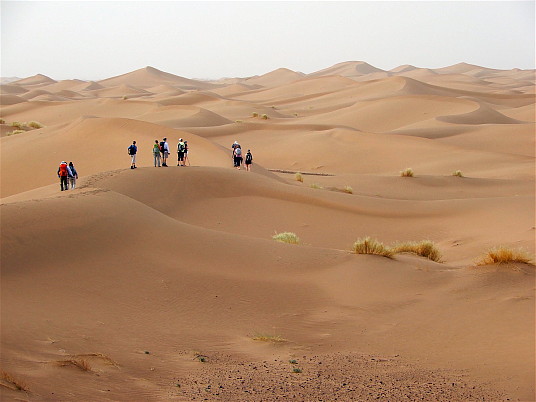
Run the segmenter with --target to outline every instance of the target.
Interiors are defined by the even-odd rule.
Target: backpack
[[[160,151],[163,152],[165,151],[165,142],[163,141],[161,141],[159,145],[160,147]]]
[[[246,162],[248,162],[248,163],[252,161],[252,155],[251,153],[247,153],[246,156]]]
[[[129,155],[133,155],[134,154],[134,150],[133,145],[131,145],[128,147],[128,151]]]
[[[65,164],[60,164],[59,169],[59,175],[62,177],[67,177],[68,175],[67,165]]]
[[[241,157],[242,153],[241,155],[241,148],[236,148],[235,151],[235,155],[239,157]]]
[[[185,149],[185,144],[183,142],[179,142],[178,145],[178,152],[183,153],[184,153]]]

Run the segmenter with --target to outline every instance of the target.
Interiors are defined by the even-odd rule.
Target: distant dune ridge
[[[185,78],[150,67],[98,81],[58,80],[39,74],[31,77],[3,80],[0,86],[1,182],[1,294],[2,310],[0,392],[1,400],[265,400],[534,400],[535,254],[535,70],[498,70],[465,63],[433,69],[405,64],[386,71],[362,61],[348,61],[308,74],[283,68],[251,77],[233,77],[210,81]],[[56,172],[61,161],[73,161],[80,177],[74,190],[61,193]],[[253,154],[252,172],[232,168],[230,146],[236,141]],[[383,244],[391,258],[352,252],[356,241],[367,237]],[[152,145],[167,136],[171,152],[167,169],[153,167]],[[435,262],[401,246],[426,243],[438,248]],[[176,167],[178,138],[188,140],[190,167]],[[271,237],[288,231],[299,237],[299,245],[276,242]],[[137,140],[137,169],[131,169],[127,146]],[[489,250],[501,250],[501,263],[494,263]],[[523,255],[519,261],[508,261],[507,255]],[[405,169],[411,169],[413,177],[400,177]]]

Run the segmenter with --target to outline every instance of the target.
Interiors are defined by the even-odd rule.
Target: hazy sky
[[[1,1],[1,77],[25,77],[41,73],[56,79],[76,78],[97,80],[129,72],[149,65],[164,71],[190,78],[242,77],[262,74],[281,67],[309,73],[346,61],[361,60],[385,70],[407,63],[418,67],[437,68],[463,62],[499,69],[535,68],[535,1],[399,1],[395,2],[333,1],[204,2],[170,1]]]

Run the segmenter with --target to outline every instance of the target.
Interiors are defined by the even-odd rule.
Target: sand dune
[[[534,396],[534,263],[474,264],[492,246],[520,247],[535,255],[535,161],[534,70],[497,70],[464,63],[432,70],[405,64],[387,71],[356,61],[341,63],[307,75],[283,68],[250,78],[229,78],[208,82],[188,79],[148,67],[97,82],[58,80],[38,74],[1,87],[1,234],[2,370],[18,380],[0,379],[1,400],[222,400],[227,401],[326,400],[393,400],[462,401],[531,400]],[[389,245],[399,241],[432,240],[442,255],[440,262],[405,253],[390,258],[349,252],[354,241],[367,235]],[[61,160],[73,161],[80,175],[76,189],[61,193],[56,173]],[[252,172],[233,169],[230,146],[235,140],[254,154]],[[166,136],[171,150],[168,168],[153,167],[152,145]],[[178,138],[188,140],[190,167],[176,167]],[[288,230],[300,236],[300,246],[275,242],[271,236]],[[42,128],[23,127],[23,132],[11,135],[13,122],[41,122]],[[137,169],[131,169],[127,146],[138,141]],[[400,177],[404,168],[413,168],[414,177]],[[22,382],[28,391],[16,389]]]

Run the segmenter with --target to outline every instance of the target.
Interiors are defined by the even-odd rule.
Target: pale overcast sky
[[[373,1],[293,1],[194,2],[180,1],[1,1],[1,77],[26,77],[39,73],[58,80],[74,78],[96,80],[129,72],[147,66],[189,78],[243,77],[262,74],[281,67],[309,73],[346,61],[365,61],[376,67],[387,70],[406,64],[429,68],[438,68],[462,62],[498,69],[535,68],[535,1],[397,1],[393,2]]]

